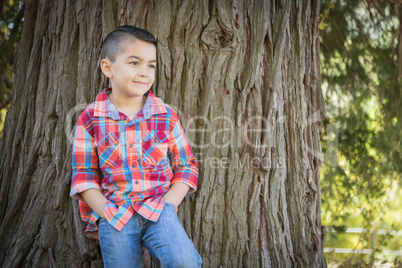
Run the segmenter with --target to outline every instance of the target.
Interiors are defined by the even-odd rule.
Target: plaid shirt
[[[147,98],[143,109],[131,120],[125,115],[117,110],[106,95],[111,92],[111,88],[107,88],[97,96],[96,101],[88,106],[79,116],[76,127],[72,159],[72,167],[73,171],[70,196],[80,200],[80,211],[82,220],[88,224],[84,234],[91,238],[97,238],[97,221],[99,217],[84,201],[79,193],[92,188],[99,189],[108,200],[103,212],[108,222],[120,231],[133,215],[134,210],[147,219],[156,222],[164,206],[163,196],[173,183],[180,182],[187,184],[190,188],[189,194],[196,190],[198,177],[198,164],[193,154],[187,139],[180,124],[177,113],[153,94],[150,90],[146,93]]]

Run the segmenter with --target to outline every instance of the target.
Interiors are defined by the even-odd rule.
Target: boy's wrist
[[[173,183],[170,188],[163,197],[165,201],[165,202],[173,204],[176,208],[177,208],[180,203],[181,203],[183,199],[186,195],[189,189],[189,186],[183,183],[179,182],[175,183]]]
[[[172,204],[177,208],[179,204],[176,204],[175,202],[165,198],[164,196],[163,198],[165,201],[165,203],[169,203]]]

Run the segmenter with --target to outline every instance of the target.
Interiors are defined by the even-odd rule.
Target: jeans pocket
[[[108,222],[106,218],[99,218],[99,224],[105,223],[109,223]]]
[[[175,205],[170,203],[166,202],[164,206],[164,209],[163,210],[167,212],[177,214],[177,209]]]

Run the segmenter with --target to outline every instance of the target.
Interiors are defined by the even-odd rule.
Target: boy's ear
[[[102,72],[106,77],[111,78],[113,77],[113,75],[111,71],[111,64],[110,60],[106,58],[107,59],[102,59],[100,63],[100,65]]]

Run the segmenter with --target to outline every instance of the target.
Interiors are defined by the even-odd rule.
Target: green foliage
[[[12,88],[12,82],[14,77],[13,72],[13,66],[16,58],[17,50],[20,41],[23,24],[24,1],[0,1],[0,12],[1,16],[0,25],[0,93],[0,109],[4,108],[8,110],[7,100],[11,94]],[[1,131],[4,118],[0,115],[0,131]],[[7,107],[1,107],[5,105]]]
[[[396,214],[400,215],[401,208],[386,209],[391,203],[388,193],[395,188],[394,180],[401,184],[401,113],[402,107],[400,103],[401,98],[402,78],[398,74],[396,47],[399,36],[399,13],[402,9],[393,1],[379,0],[355,1],[328,1],[322,6],[321,41],[321,67],[324,95],[327,103],[335,103],[339,109],[335,115],[326,119],[326,124],[336,124],[338,131],[338,166],[333,166],[324,164],[321,173],[322,180],[323,224],[336,230],[327,237],[326,247],[336,247],[349,240],[349,248],[357,247],[378,249],[370,256],[348,259],[344,256],[326,255],[330,260],[337,262],[349,260],[349,265],[374,264],[377,260],[377,255],[390,240],[395,250],[402,250],[402,243],[395,245],[391,236],[387,236],[382,243],[377,237],[374,243],[368,232],[355,241],[343,238],[346,227],[380,228],[400,228],[400,224],[389,224],[398,221]],[[328,129],[324,127],[323,144],[324,152],[328,143],[327,135]]]

